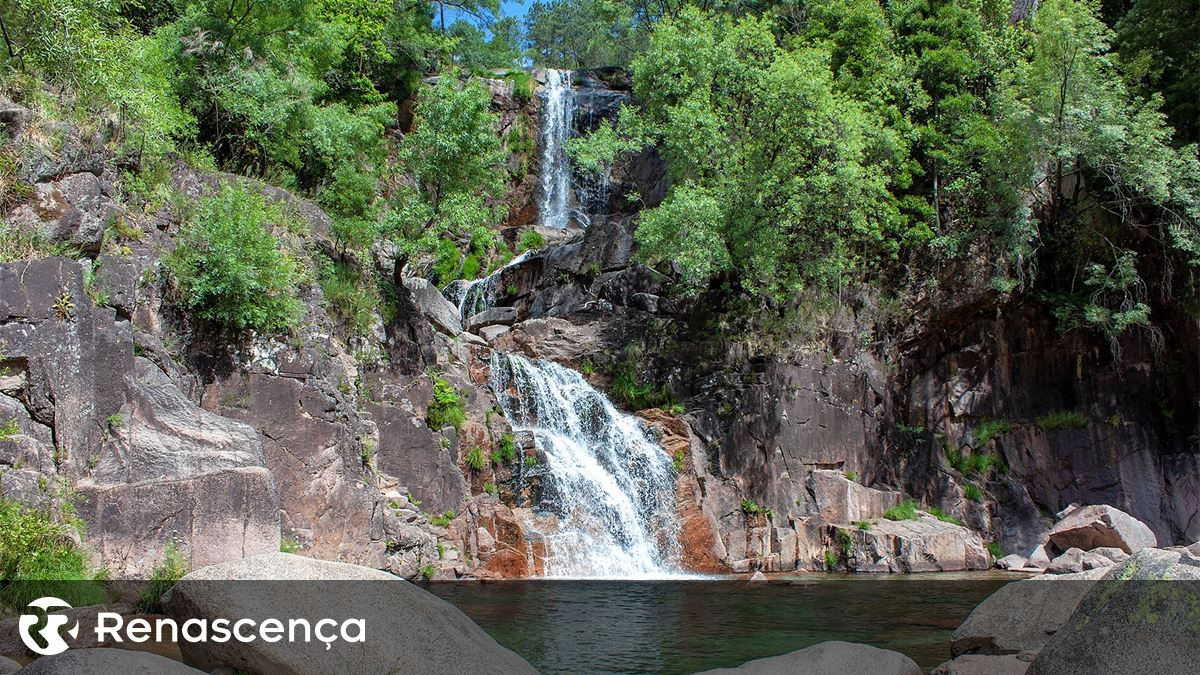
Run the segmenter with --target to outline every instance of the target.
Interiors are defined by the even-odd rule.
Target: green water
[[[435,584],[428,589],[455,604],[505,646],[519,653],[542,673],[686,673],[741,664],[747,660],[781,654],[828,640],[860,642],[905,653],[927,670],[950,658],[949,636],[977,604],[1013,577],[983,575],[896,575],[862,576],[814,575],[762,584],[733,581],[592,582],[547,580]]]

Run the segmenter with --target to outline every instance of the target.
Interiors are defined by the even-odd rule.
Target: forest
[[[753,308],[781,308],[867,282],[914,292],[960,260],[986,261],[992,286],[1002,293],[1033,288],[1051,302],[1064,330],[1081,327],[1114,336],[1132,328],[1153,330],[1155,307],[1200,311],[1196,275],[1200,260],[1200,169],[1196,149],[1200,92],[1200,17],[1187,0],[1048,0],[1023,9],[998,0],[823,0],[784,2],[628,2],[584,0],[533,3],[523,21],[502,17],[495,2],[375,2],[361,0],[16,0],[1,9],[3,86],[13,98],[105,131],[122,158],[128,192],[151,194],[164,164],[178,159],[256,178],[314,197],[335,217],[335,233],[345,252],[387,241],[397,246],[397,277],[407,264],[418,275],[440,265],[442,281],[480,274],[512,254],[494,229],[503,219],[507,173],[485,90],[472,75],[501,76],[532,92],[526,67],[628,67],[637,105],[570,148],[582,170],[599,171],[624,155],[654,145],[668,162],[672,188],[663,203],[642,213],[636,234],[643,260],[673,278],[681,295],[721,289],[748,297]],[[249,317],[250,287],[290,283],[286,260],[262,265],[242,299],[210,297],[206,285],[225,282],[200,274],[184,249],[173,262],[188,301],[240,328],[280,329],[291,316],[284,305]],[[221,209],[263,209],[231,194]],[[424,77],[442,76],[410,105]],[[7,200],[19,199],[23,187],[7,181]],[[195,247],[220,232],[195,232]]]

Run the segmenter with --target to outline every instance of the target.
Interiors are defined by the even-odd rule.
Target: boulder
[[[748,581],[754,583],[763,583],[768,581],[768,577],[761,571],[756,571],[749,577]]]
[[[1080,572],[1084,570],[1083,559],[1084,551],[1078,548],[1071,548],[1054,559],[1046,569],[1046,572],[1050,574],[1067,574]]]
[[[1000,569],[1010,570],[1011,569],[1022,569],[1026,567],[1028,561],[1025,557],[1015,554],[1010,554],[996,561],[996,567]]]
[[[1102,556],[1117,564],[1121,564],[1127,561],[1130,556],[1123,549],[1112,547],[1100,547],[1090,551],[1090,553]]]
[[[492,342],[510,331],[512,329],[508,326],[500,325],[482,327],[479,331],[480,336],[487,342]]]
[[[1082,566],[1084,570],[1090,570],[1107,568],[1117,564],[1111,559],[1094,551],[1086,551],[1081,557]]]
[[[453,605],[404,580],[381,571],[350,564],[316,560],[284,553],[274,553],[203,568],[186,576],[163,598],[167,613],[179,622],[190,618],[227,619],[308,618],[313,624],[321,618],[362,619],[367,627],[365,643],[335,642],[329,650],[322,642],[301,643],[277,642],[181,643],[183,661],[209,672],[220,667],[241,671],[293,674],[317,672],[477,673],[535,673],[526,661],[504,648]]]
[[[473,315],[467,319],[466,325],[467,331],[476,332],[481,328],[494,325],[503,325],[510,326],[517,322],[517,310],[513,307],[493,307]]]
[[[953,633],[951,641],[951,654],[956,657],[967,654],[999,655],[1036,653],[1044,646],[1049,638],[1066,623],[1074,609],[1092,586],[1088,581],[1066,581],[1057,578],[1042,580],[1020,580],[1003,586],[982,602]]]
[[[832,470],[813,470],[809,476],[808,488],[821,518],[830,523],[846,524],[861,521],[882,518],[886,510],[900,504],[901,494],[895,491],[882,491],[863,486],[846,478],[844,472]]]
[[[753,660],[736,667],[705,671],[703,675],[774,675],[780,673],[802,673],[806,675],[843,675],[847,673],[871,673],[875,675],[919,675],[923,672],[916,663],[903,654],[866,645],[841,641],[829,641],[778,656]]]
[[[1200,568],[1186,563],[1179,551],[1143,549],[1130,557],[1124,564],[1109,571],[1103,579],[1089,586],[1089,591],[1066,622],[1047,643],[1032,663],[1028,672],[1032,675],[1071,675],[1089,673],[1177,673],[1194,672],[1200,648],[1200,638],[1195,617],[1200,615]]]
[[[22,666],[20,663],[6,657],[0,656],[0,675],[10,675],[20,670]]]
[[[875,521],[869,530],[853,529],[842,531],[849,533],[853,542],[853,549],[848,565],[852,571],[867,572],[917,572],[983,570],[991,568],[991,558],[979,534],[961,526],[941,521],[931,516],[922,515],[920,519],[899,521],[883,520]]]
[[[54,656],[45,656],[37,659],[18,672],[24,675],[107,675],[120,672],[124,675],[201,675],[202,672],[177,661],[150,652],[111,648],[73,649]]]
[[[1146,525],[1127,513],[1108,505],[1092,505],[1073,510],[1063,519],[1056,524],[1049,534],[1049,543],[1063,551],[1074,547],[1085,551],[1101,547],[1114,547],[1130,553],[1157,546],[1157,539],[1153,531]]]
[[[453,337],[462,331],[462,319],[458,308],[453,304],[426,279],[415,277],[404,278],[403,284],[411,293],[414,301],[421,311],[435,328],[441,332]]]
[[[1030,553],[1027,557],[1026,567],[1038,569],[1044,569],[1049,566],[1051,560],[1047,551],[1045,545],[1037,545]]]
[[[1030,664],[1028,659],[1023,659],[1018,655],[988,655],[966,654],[941,664],[931,671],[931,675],[1021,675],[1026,672]]]

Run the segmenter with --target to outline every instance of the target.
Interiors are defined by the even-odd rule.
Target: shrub
[[[532,100],[535,86],[534,80],[527,72],[520,70],[511,70],[505,75],[505,79],[509,80],[513,86],[513,97],[514,101],[523,106]]]
[[[1051,430],[1073,428],[1084,428],[1088,425],[1088,420],[1083,414],[1076,411],[1066,411],[1064,410],[1051,413],[1038,417],[1036,422],[1039,427],[1044,430]]]
[[[489,481],[484,483],[483,490],[486,494],[493,495],[496,493],[496,486],[494,482]]]
[[[928,512],[942,522],[946,522],[961,526],[965,526],[961,520],[954,516],[945,512],[937,506],[933,506],[928,509]]]
[[[845,472],[846,479],[852,481],[856,481],[858,477],[858,473],[854,470],[850,470]]]
[[[280,547],[280,552],[295,554],[301,550],[301,544],[298,538],[292,534],[281,538]]]
[[[361,275],[355,267],[343,261],[332,261],[322,267],[319,277],[319,283],[322,289],[325,310],[354,335],[364,335],[369,331],[374,319],[374,308],[378,305],[378,301],[362,283]]]
[[[540,463],[539,459],[533,455],[527,455],[523,461],[524,466],[529,467],[537,467]]]
[[[975,430],[975,438],[977,447],[981,448],[985,446],[992,440],[1001,434],[1011,431],[1012,425],[1008,420],[983,420]]]
[[[918,519],[918,513],[917,504],[912,500],[906,499],[896,506],[890,508],[885,511],[884,516],[886,519],[895,521],[910,520],[914,520]]]
[[[849,531],[842,529],[838,529],[837,534],[841,553],[843,558],[848,558],[853,550],[853,539]]]
[[[994,469],[1001,472],[1007,471],[1007,467],[1001,458],[997,455],[985,453],[965,454],[960,450],[952,449],[947,452],[947,459],[950,466],[966,476],[985,476]]]
[[[429,522],[435,526],[444,527],[448,526],[454,519],[457,515],[452,511],[447,511],[439,515],[440,514],[436,514],[429,516]]]
[[[861,521],[857,521],[855,524],[858,529],[864,531],[869,531],[872,526],[870,521],[863,520]]]
[[[527,229],[522,232],[517,243],[517,251],[522,252],[539,249],[545,246],[545,237],[539,232],[532,229]]]
[[[0,498],[0,606],[5,605],[12,609],[22,608],[37,597],[52,596],[60,598],[74,606],[83,606],[103,602],[105,597],[104,589],[95,583],[79,583],[97,578],[89,569],[87,556],[72,540],[67,524],[57,521],[46,511],[29,508],[12,501]]]
[[[429,405],[427,415],[427,424],[432,430],[436,431],[451,425],[457,432],[465,422],[465,407],[460,393],[446,380],[440,377],[435,377],[433,398]]]
[[[596,369],[594,363],[589,359],[585,359],[581,365],[581,372],[586,376],[590,376],[596,373]]]
[[[672,465],[676,474],[684,472],[686,456],[683,450],[678,450],[672,457]]]
[[[981,489],[976,485],[972,483],[969,483],[964,486],[963,492],[965,498],[973,502],[978,502],[982,501],[983,494]]]
[[[510,463],[516,459],[517,453],[515,441],[515,437],[510,433],[501,434],[497,447],[492,454],[492,461],[495,464]]]
[[[180,305],[200,318],[233,330],[251,330],[265,332],[281,332],[296,326],[303,308],[297,297],[299,270],[296,260],[283,249],[271,232],[271,225],[282,218],[278,205],[267,202],[262,195],[228,183],[215,195],[200,200],[194,213],[182,227],[176,248],[165,260],[179,293]]]
[[[421,573],[423,577],[426,581],[431,581],[436,574],[436,569],[434,565],[430,564],[425,566],[421,569]]]
[[[826,550],[824,556],[825,565],[828,570],[832,570],[837,567],[839,560],[838,556],[832,550]]]
[[[764,515],[769,519],[773,519],[774,514],[772,510],[763,507],[752,500],[746,499],[741,501],[741,508],[745,514]]]
[[[477,471],[483,470],[487,463],[481,446],[474,446],[468,453],[464,461],[470,469]]]
[[[20,433],[20,428],[15,418],[8,418],[8,419],[0,423],[0,440],[6,440]]]
[[[123,413],[117,412],[110,415],[106,418],[106,423],[108,428],[114,430],[118,429],[124,425],[125,419]]]
[[[161,597],[174,586],[176,582],[187,573],[187,563],[178,551],[175,540],[169,540],[165,546],[162,560],[153,570],[149,578],[149,584],[139,593],[138,611],[145,613],[158,613],[162,611],[161,602]]]
[[[1005,552],[997,542],[987,542],[987,548],[991,556],[995,559],[999,559],[1005,557]]]

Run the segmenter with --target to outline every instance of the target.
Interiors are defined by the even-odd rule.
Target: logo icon
[[[39,621],[41,616],[34,614],[21,614],[18,624],[21,639],[28,648],[37,654],[49,656],[59,654],[67,650],[68,646],[60,633],[59,628],[66,626],[69,619],[63,615],[51,613],[52,609],[71,608],[69,604],[56,597],[42,597],[30,603],[29,607],[45,611],[47,625],[37,632],[47,646],[41,647],[33,638],[33,628]],[[78,622],[65,632],[75,639],[78,635],[79,627]]]

